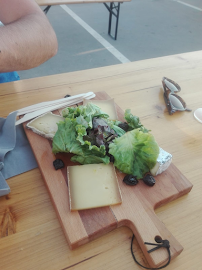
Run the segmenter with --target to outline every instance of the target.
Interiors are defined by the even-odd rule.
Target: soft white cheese
[[[53,139],[54,136],[58,128],[57,123],[64,120],[64,119],[62,116],[53,114],[53,113],[50,112],[38,117],[31,121],[25,126],[29,129],[30,129],[37,134],[49,139]]]
[[[159,157],[158,155],[157,161],[155,165],[150,171],[153,176],[155,176],[162,173],[164,171],[169,167],[172,161],[172,155],[169,153],[165,151],[161,148],[159,147],[160,152],[159,153]]]

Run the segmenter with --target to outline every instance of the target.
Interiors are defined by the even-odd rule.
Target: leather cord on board
[[[132,245],[133,247],[134,234],[133,234],[131,242],[131,253],[134,260],[138,265],[145,269],[154,270],[162,269],[169,265],[169,264],[171,260],[170,248],[169,241],[167,240],[162,240],[158,241],[157,245],[156,243],[150,243],[146,242],[143,244],[149,245],[151,245],[156,246],[154,248],[148,251],[148,253],[150,253],[160,248],[162,248],[162,247],[167,249],[168,253],[168,262],[164,265],[158,268],[152,268],[146,267],[142,265],[137,261],[133,252],[133,250]]]

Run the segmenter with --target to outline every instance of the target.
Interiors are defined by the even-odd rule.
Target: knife
[[[56,100],[43,102],[32,105],[18,110],[18,114],[16,115],[23,115],[46,107],[62,104],[60,105],[70,102],[74,100],[76,101],[77,99],[81,100],[82,99],[90,99],[96,96],[95,95],[93,92],[87,92],[89,93],[80,94],[68,97],[69,98],[64,98]]]
[[[15,124],[17,113],[17,111],[15,111],[8,115],[8,116],[2,124],[1,126],[0,124],[0,196],[3,196],[8,194],[9,192],[10,194],[10,188],[7,183],[1,171],[3,170],[4,166],[4,158],[6,154],[10,151],[14,149],[16,142],[16,131]]]
[[[79,103],[83,101],[83,99],[90,99],[96,96],[95,95],[95,94],[91,92],[88,92],[90,93],[80,95],[80,97],[76,96],[72,97],[73,98],[69,100],[69,97],[65,102],[50,106],[44,108],[39,110],[35,110],[31,112],[26,114],[20,119],[16,121],[15,125],[18,125],[36,117],[51,111],[53,111],[57,109],[62,108],[73,105]]]

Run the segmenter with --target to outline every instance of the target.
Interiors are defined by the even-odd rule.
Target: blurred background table
[[[47,13],[51,6],[62,5],[75,4],[79,4],[98,3],[103,3],[109,12],[108,32],[108,33],[112,38],[116,40],[117,38],[118,31],[118,27],[120,8],[120,4],[124,2],[128,2],[132,0],[115,0],[117,1],[109,0],[36,0],[39,6],[46,6],[46,8],[44,10],[45,13]],[[112,22],[113,18],[115,21],[115,30],[112,30]],[[111,33],[114,32],[114,34]]]
[[[132,113],[140,117],[141,123],[151,131],[161,148],[173,154],[173,162],[194,186],[190,193],[156,210],[158,217],[183,246],[185,250],[165,269],[172,270],[181,270],[188,269],[201,270],[202,234],[201,226],[202,220],[201,208],[202,202],[201,192],[202,188],[202,168],[201,164],[202,148],[202,125],[196,121],[193,115],[194,110],[202,106],[202,51],[175,55],[94,69],[68,73],[19,81],[0,85],[0,117],[6,117],[10,112],[29,105],[44,101],[62,98],[67,94],[76,94],[91,91],[106,91],[123,110],[131,108]],[[133,260],[130,251],[130,245],[132,234],[128,228],[122,227],[92,242],[72,251],[70,250],[45,186],[39,168],[9,179],[8,183],[11,188],[11,193],[7,196],[0,198],[0,269],[6,270],[10,269],[21,270],[35,269],[40,270],[89,269],[140,269]],[[175,81],[180,85],[182,90],[179,94],[186,102],[193,112],[177,112],[171,117],[168,113],[163,98],[163,92],[161,82],[163,75]],[[135,241],[134,248],[138,260],[142,263],[146,263]]]

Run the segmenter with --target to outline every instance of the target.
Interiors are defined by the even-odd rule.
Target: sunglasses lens
[[[166,79],[164,79],[164,82],[167,87],[172,93],[177,92],[179,92],[181,90],[179,89],[171,82]]]
[[[175,109],[180,110],[185,110],[185,108],[177,96],[171,95],[168,97],[170,98],[170,102]]]
[[[181,87],[175,82],[173,80],[166,78],[168,77],[163,77],[162,82],[164,90],[164,99],[169,113],[171,116],[174,112],[179,111],[192,111],[186,107],[186,104],[182,98],[176,94],[174,93],[181,91]]]

